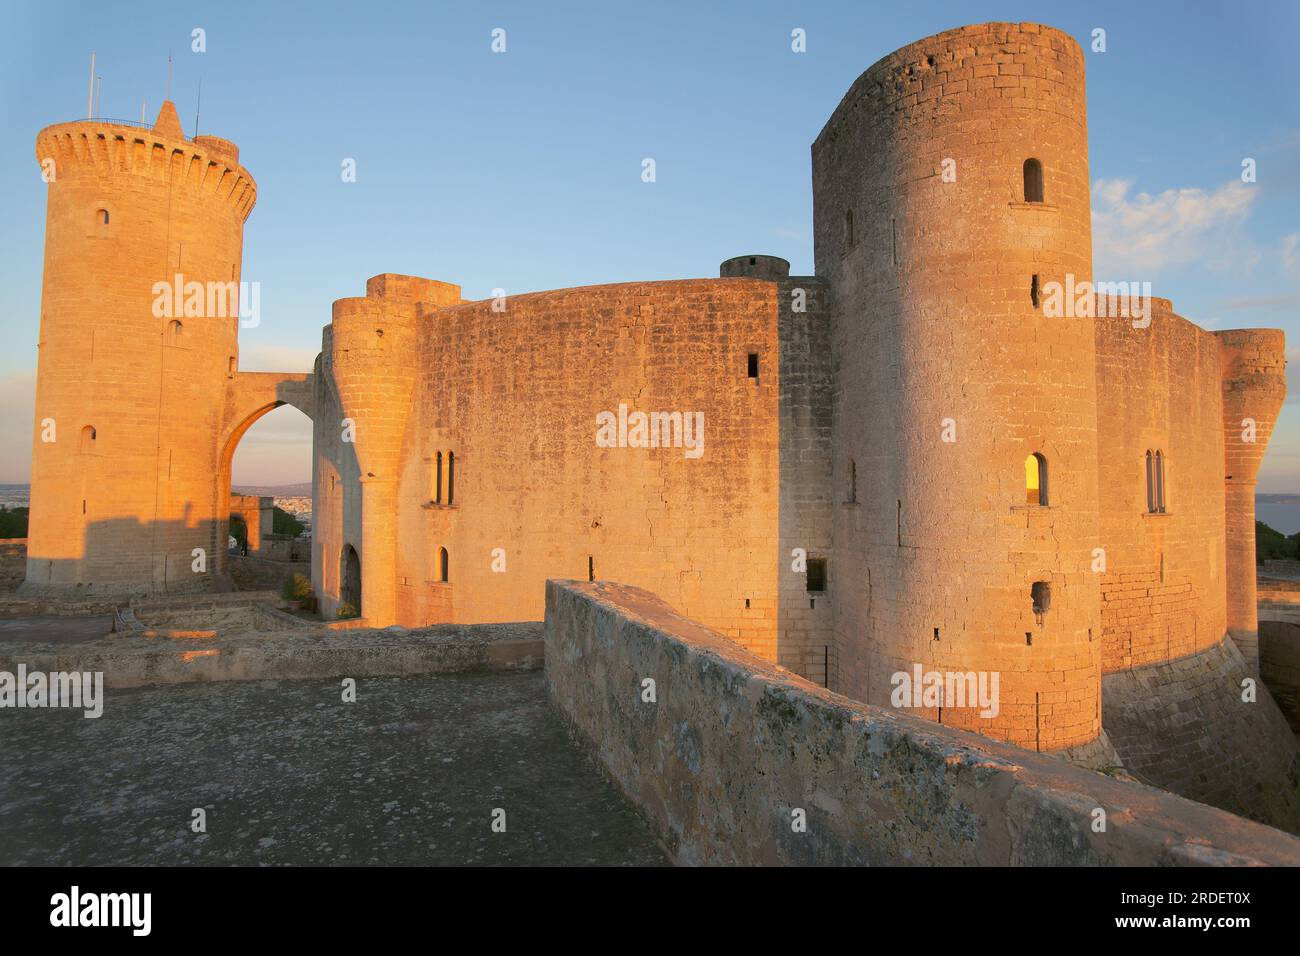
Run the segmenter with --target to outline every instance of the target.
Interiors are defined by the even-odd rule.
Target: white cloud
[[[1154,196],[1144,192],[1130,195],[1132,180],[1097,180],[1093,186],[1094,255],[1097,276],[1147,275],[1165,268],[1194,262],[1235,272],[1253,266],[1259,254],[1234,242],[1237,228],[1249,215],[1257,195],[1257,188],[1234,180],[1212,191],[1194,188],[1166,190]]]

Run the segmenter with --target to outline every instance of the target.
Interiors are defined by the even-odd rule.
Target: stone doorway
[[[345,545],[341,559],[341,575],[340,598],[341,604],[351,605],[358,617],[362,614],[361,600],[362,596],[360,558],[354,547],[350,545]]]

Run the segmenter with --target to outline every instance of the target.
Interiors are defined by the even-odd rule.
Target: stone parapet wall
[[[552,699],[574,732],[656,829],[676,862],[686,864],[1176,865],[1229,864],[1300,865],[1300,841],[1278,831],[1153,788],[1084,770],[1057,759],[844,698],[802,679],[677,613],[648,591],[611,583],[548,581],[545,631],[547,680]],[[1096,809],[1106,811],[1106,832],[1092,832]],[[646,679],[654,680],[655,702],[644,702]],[[806,832],[795,832],[796,809],[806,815]]]

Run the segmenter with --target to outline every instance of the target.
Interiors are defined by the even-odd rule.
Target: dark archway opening
[[[344,616],[345,610],[344,605],[349,605],[358,617],[362,612],[361,566],[359,555],[354,547],[349,544],[344,546],[340,568],[340,616]]]

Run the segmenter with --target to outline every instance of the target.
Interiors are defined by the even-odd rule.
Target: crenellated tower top
[[[47,168],[49,159],[54,161],[53,178],[76,174],[81,169],[103,178],[125,174],[150,176],[227,201],[243,223],[256,203],[256,183],[248,170],[238,163],[238,149],[233,142],[213,136],[185,137],[174,103],[165,101],[152,127],[133,121],[94,118],[67,122],[45,127],[36,138],[37,161]]]

